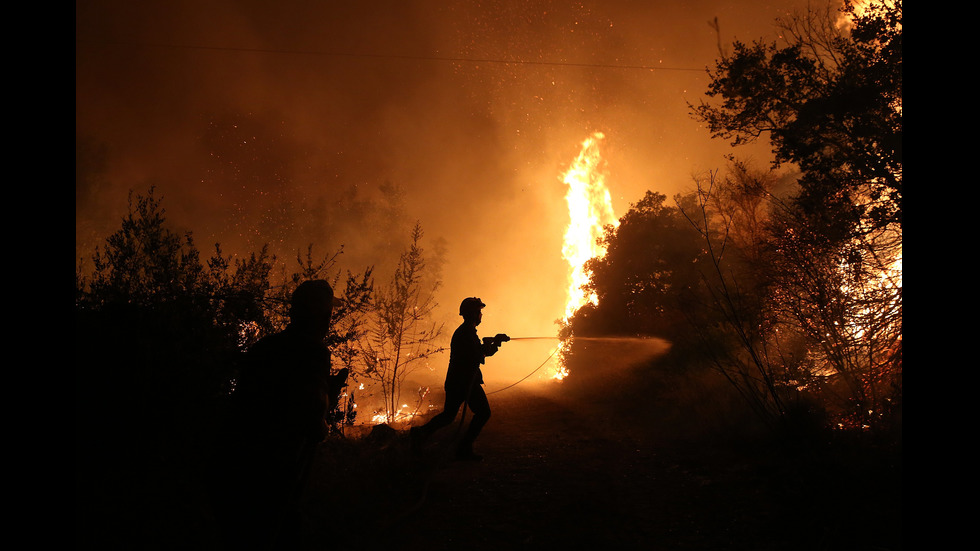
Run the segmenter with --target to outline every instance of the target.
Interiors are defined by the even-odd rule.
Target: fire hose
[[[519,384],[530,377],[548,363],[555,355],[559,351],[560,347],[555,347],[554,351],[538,366],[524,377],[509,385],[491,392],[487,393],[488,395],[497,393],[513,387]],[[518,337],[512,338],[509,340],[532,340],[557,339],[557,337]]]
[[[519,384],[530,377],[547,364],[557,353],[560,347],[556,347],[548,357],[539,365],[525,376],[511,384],[499,389],[486,393],[488,396],[511,388]],[[559,337],[508,337],[499,333],[497,336],[484,338],[484,342],[495,342],[499,346],[499,342],[529,340],[555,340]],[[457,429],[457,435],[464,425],[469,398],[469,392],[468,390],[467,397],[464,401],[460,423]],[[474,378],[470,385],[470,392],[475,382],[475,373]]]

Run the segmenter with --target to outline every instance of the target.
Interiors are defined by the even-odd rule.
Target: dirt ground
[[[593,549],[901,550],[901,450],[820,442],[778,442],[736,412],[737,404],[709,403],[726,390],[704,381],[692,384],[619,367],[616,374],[596,368],[590,373],[579,372],[561,384],[526,384],[494,393],[495,384],[486,384],[494,413],[476,446],[485,459],[477,463],[452,461],[452,442],[460,434],[460,422],[442,430],[419,455],[410,453],[405,432],[379,433],[362,441],[360,450],[326,452],[316,474],[308,521],[312,550],[329,541],[338,549],[456,550]],[[724,413],[728,420],[705,421],[706,416]]]
[[[501,386],[488,383],[493,415],[476,445],[483,462],[452,461],[452,442],[459,432],[458,422],[437,434],[420,453],[411,453],[405,427],[376,429],[373,433],[330,439],[320,448],[306,502],[304,539],[307,549],[374,550],[549,550],[553,549],[736,550],[901,550],[901,447],[811,438],[789,443],[757,428],[721,396],[724,390],[713,383],[652,374],[649,368],[579,371],[563,383],[526,383],[494,393]],[[218,549],[195,453],[143,449],[140,458],[113,457],[113,463],[76,481],[77,542],[122,549]]]

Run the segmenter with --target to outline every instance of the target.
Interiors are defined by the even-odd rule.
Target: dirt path
[[[608,430],[609,422],[592,417],[584,408],[524,391],[498,396],[492,425],[488,426],[478,448],[487,458],[479,464],[444,463],[434,470],[424,503],[398,531],[409,549],[534,549],[633,548],[672,532],[678,540],[691,537],[688,519],[674,513],[666,515],[676,494],[688,494],[697,487],[698,479],[658,455],[653,443]]]
[[[848,455],[822,448],[786,448],[739,432],[725,435],[724,410],[709,389],[697,385],[680,391],[674,379],[620,369],[616,374],[594,368],[591,374],[580,372],[562,385],[522,385],[489,395],[494,414],[477,443],[477,451],[486,458],[480,463],[457,463],[450,458],[458,423],[437,433],[421,455],[410,454],[405,432],[379,439],[376,448],[351,455],[332,451],[320,473],[319,501],[311,503],[312,550],[329,540],[339,549],[433,550],[610,549],[883,550],[901,549],[901,458],[899,453]],[[697,426],[710,418],[711,430]]]
[[[612,350],[604,350],[562,384],[523,384],[489,395],[494,414],[476,445],[485,460],[474,464],[450,460],[458,423],[436,434],[420,455],[410,452],[406,428],[381,430],[367,437],[329,439],[319,450],[306,505],[305,549],[354,551],[561,550],[593,549],[692,550],[896,551],[902,548],[901,511],[901,449],[805,440],[790,446],[746,429],[747,423],[725,407],[720,389],[686,373],[675,377],[648,364],[647,371],[624,369],[601,359],[615,357]],[[125,456],[102,457],[81,463],[89,469],[76,478],[78,541],[97,542],[102,548],[179,549],[218,549],[197,447],[182,448],[154,438],[150,445]],[[488,380],[488,392],[505,386]]]
[[[593,368],[577,370],[563,384],[523,384],[490,395],[493,415],[476,445],[485,461],[465,464],[450,460],[458,423],[436,434],[420,455],[410,452],[406,429],[381,431],[371,437],[330,439],[320,448],[306,505],[307,550],[375,551],[640,549],[645,550],[901,550],[901,450],[807,444],[789,447],[746,431],[744,422],[728,413],[716,388],[658,371],[635,372],[588,357]],[[204,488],[200,449],[174,447],[161,438],[158,444],[126,456],[101,457],[75,465],[89,468],[76,477],[78,539],[112,548],[173,549],[216,549],[216,539]],[[611,350],[600,350],[599,359],[614,357]],[[487,382],[490,393],[506,385]]]
[[[519,387],[490,396],[494,414],[478,442],[478,451],[486,458],[477,464],[451,461],[451,445],[459,423],[436,435],[421,456],[411,457],[403,434],[385,447],[388,458],[370,468],[377,474],[367,492],[353,487],[330,508],[345,518],[314,516],[311,524],[332,524],[342,549],[450,550],[563,549],[723,549],[730,548],[779,549],[780,538],[758,541],[757,533],[768,531],[766,513],[757,511],[759,490],[736,464],[709,471],[662,446],[647,418],[633,423],[608,403],[618,397],[603,392],[604,401],[582,399],[581,393],[531,390]],[[313,539],[331,537],[322,532]]]

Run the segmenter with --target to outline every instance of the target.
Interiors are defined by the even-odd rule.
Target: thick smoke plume
[[[556,2],[463,1],[269,2],[258,0],[138,2],[97,0],[76,2],[76,257],[86,258],[126,213],[126,194],[155,188],[173,225],[191,232],[205,253],[217,241],[229,253],[244,254],[267,242],[287,263],[312,242],[324,256],[343,246],[342,266],[356,271],[373,264],[381,275],[394,262],[415,220],[422,224],[429,253],[441,257],[444,284],[437,297],[452,325],[460,298],[479,295],[487,304],[485,330],[521,335],[555,334],[554,321],[564,313],[566,266],[560,254],[567,213],[561,176],[577,153],[581,141],[595,131],[605,132],[604,150],[616,212],[622,213],[649,188],[671,195],[688,187],[692,173],[721,166],[728,145],[714,141],[688,115],[688,103],[697,103],[707,84],[706,68],[713,66],[719,41],[750,40],[772,34],[772,20],[806,4],[802,0],[770,2],[751,8],[739,1],[651,2],[616,1]]]

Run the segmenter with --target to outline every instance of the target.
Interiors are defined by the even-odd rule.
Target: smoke
[[[566,269],[560,248],[567,215],[561,178],[585,137],[602,130],[615,209],[620,215],[649,188],[671,194],[688,187],[692,173],[721,165],[728,145],[712,140],[688,115],[687,103],[700,100],[717,50],[717,35],[708,22],[717,16],[732,39],[749,40],[771,34],[773,20],[804,0],[768,2],[750,10],[739,1],[653,2],[616,1],[556,2],[463,1],[271,2],[260,0],[129,2],[121,0],[76,1],[76,131],[78,172],[76,179],[76,257],[87,257],[125,214],[127,193],[155,188],[173,225],[192,232],[204,251],[217,241],[230,254],[246,254],[266,242],[287,262],[312,242],[324,256],[343,245],[342,264],[351,270],[392,265],[415,220],[422,223],[429,252],[445,247],[443,284],[438,297],[450,325],[461,297],[480,296],[487,304],[482,331],[526,335],[553,334],[564,305]]]
[[[565,358],[568,376],[561,380],[559,392],[555,388],[553,362],[557,341],[543,338],[517,338],[506,344],[497,355],[487,360],[488,367],[483,370],[488,393],[505,392],[518,385],[524,390],[575,399],[582,399],[599,392],[618,393],[617,388],[624,384],[637,374],[650,367],[655,359],[667,353],[671,347],[671,343],[665,339],[646,337],[576,337],[572,343],[571,352]]]

